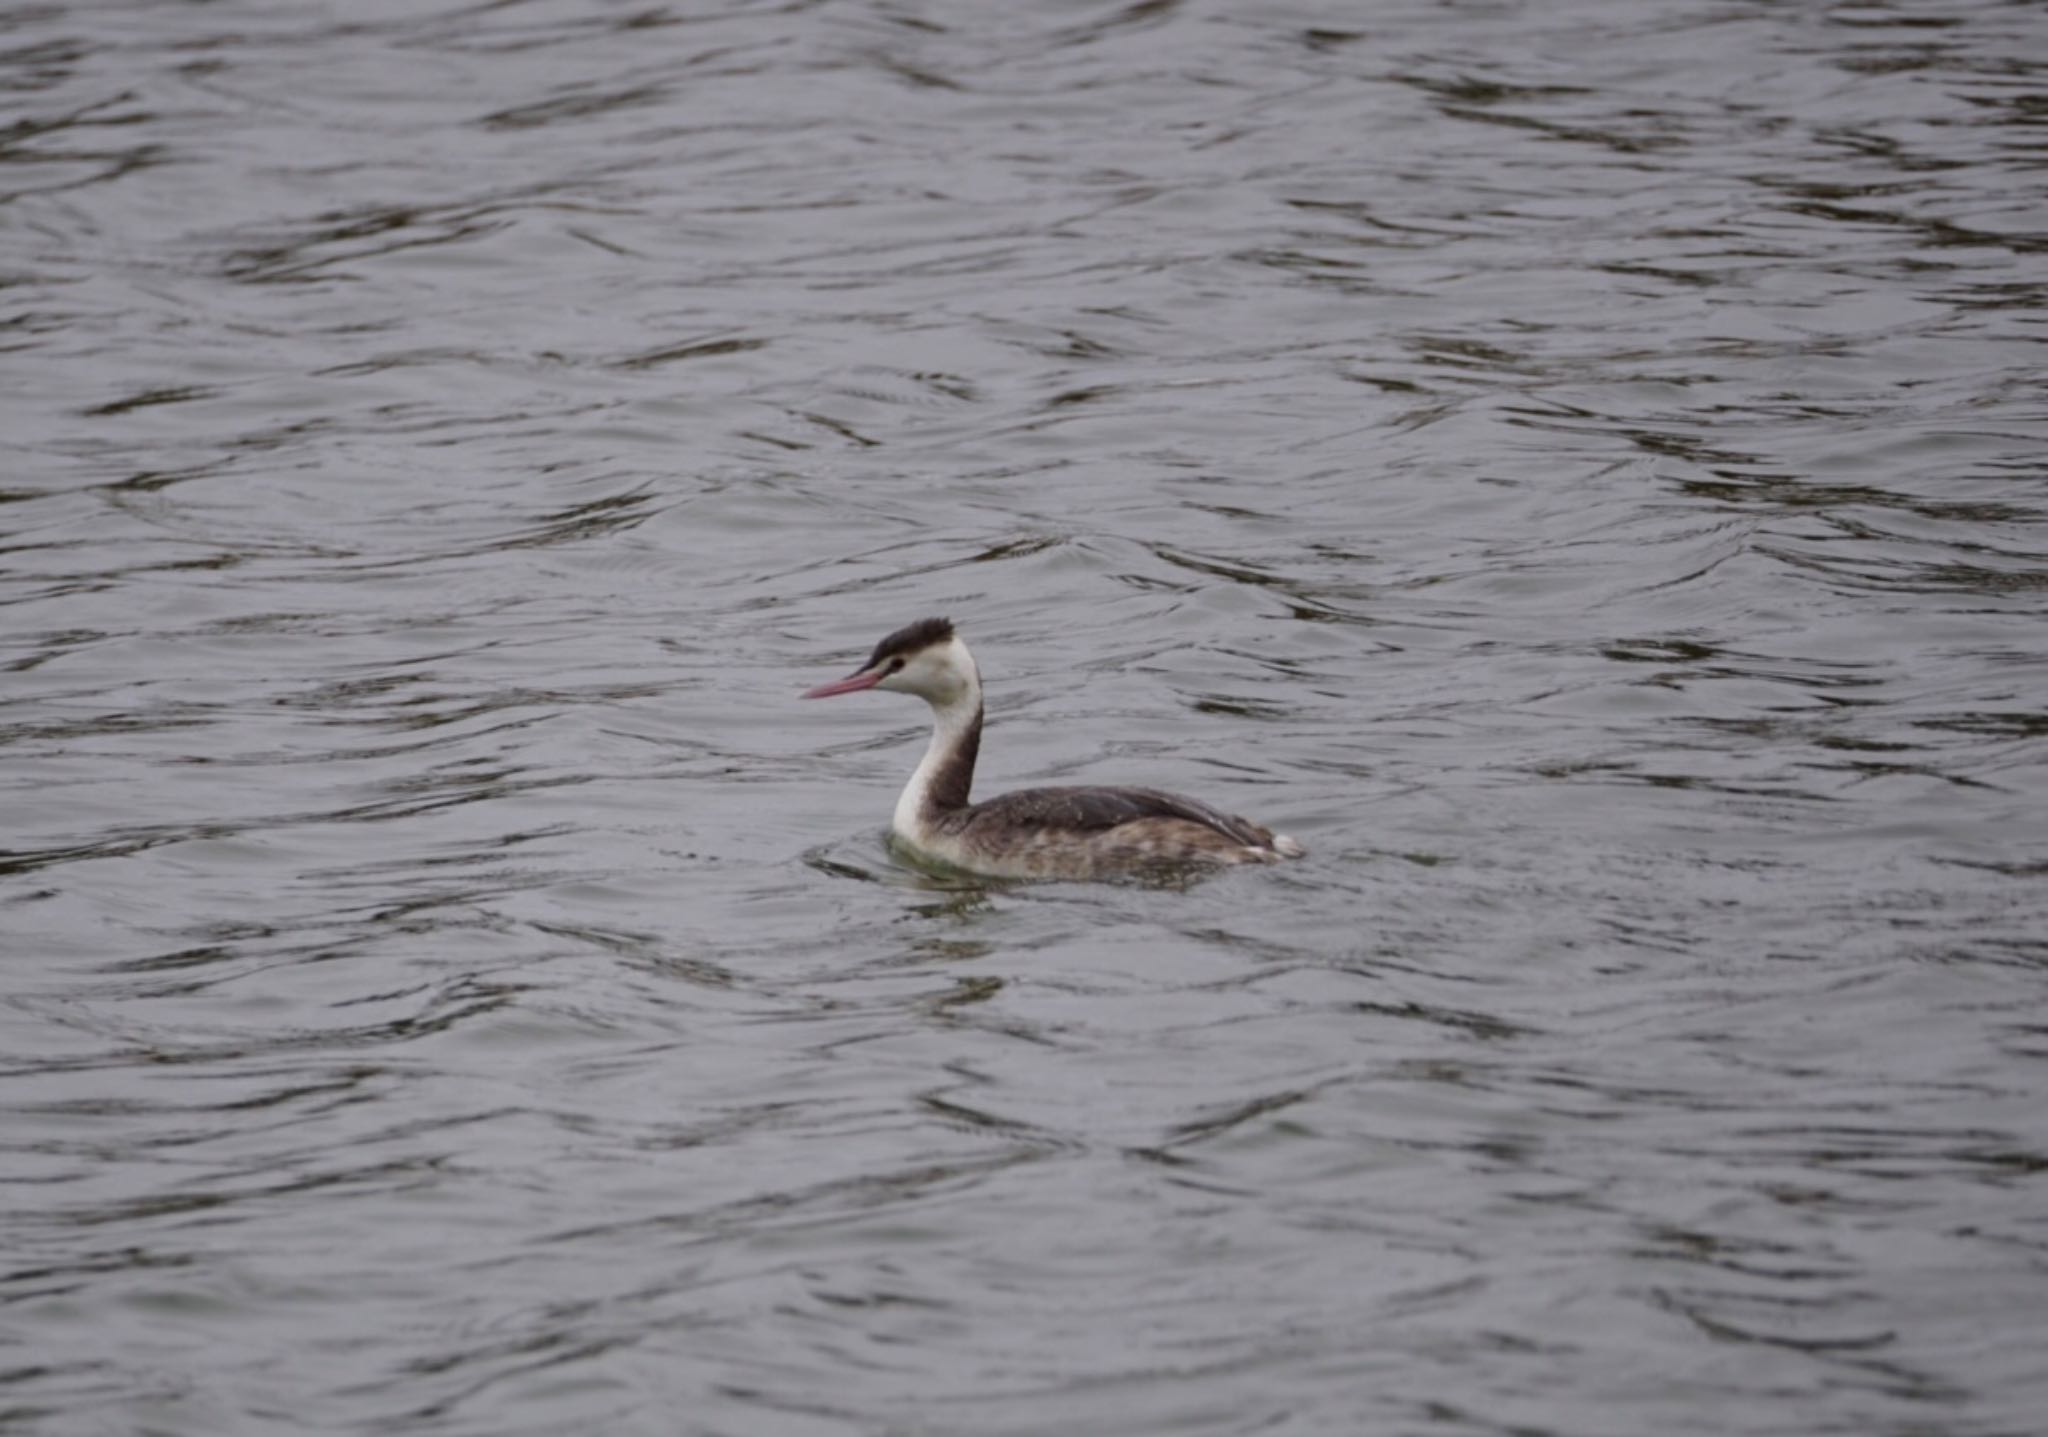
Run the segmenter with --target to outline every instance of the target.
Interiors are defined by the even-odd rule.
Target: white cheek
[[[930,684],[930,675],[922,670],[920,665],[913,663],[905,667],[887,674],[878,682],[877,687],[887,690],[922,695]]]

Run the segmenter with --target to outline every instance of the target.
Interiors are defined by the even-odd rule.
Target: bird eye
[[[902,670],[905,665],[905,660],[900,656],[891,660],[889,668],[889,672],[894,673]]]

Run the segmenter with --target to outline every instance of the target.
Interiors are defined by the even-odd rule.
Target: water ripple
[[[0,1040],[13,1425],[177,1431],[348,1429],[860,1432],[1623,1431],[2024,1432],[2039,1412],[2044,770],[2038,144],[2039,46],[2020,6],[1516,6],[1232,11],[1162,0],[967,13],[928,5],[301,9],[256,0],[234,7],[20,8],[0,18],[0,84],[21,101],[0,142],[8,474],[0,482]],[[1160,783],[1287,824],[1310,861],[1180,885],[989,885],[907,867],[881,832],[923,734],[914,705],[794,700],[909,618],[959,619],[989,682],[984,790],[1043,781]]]

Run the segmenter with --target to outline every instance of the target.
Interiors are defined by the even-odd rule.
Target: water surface
[[[0,1430],[31,1432],[867,1433],[2026,1434],[2047,1406],[2048,573],[2041,134],[2048,41],[2029,4],[1495,3],[617,4],[109,0],[0,10],[0,434]],[[962,624],[991,688],[982,787],[1111,780],[1179,788],[1299,835],[1309,860],[1179,888],[938,883],[891,860],[880,829],[923,740],[919,707],[888,695],[796,703],[900,623],[941,612]]]

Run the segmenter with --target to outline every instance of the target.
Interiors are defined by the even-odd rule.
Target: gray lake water
[[[881,1434],[2034,1434],[2048,1411],[2048,27],[2034,3],[1510,0],[775,3],[55,0],[0,12],[0,1431],[44,1433]],[[977,648],[993,709],[980,788],[1119,780],[1182,790],[1298,835],[1309,859],[1178,887],[948,883],[901,865],[881,837],[926,719],[900,696],[797,702],[895,626],[950,613]]]

